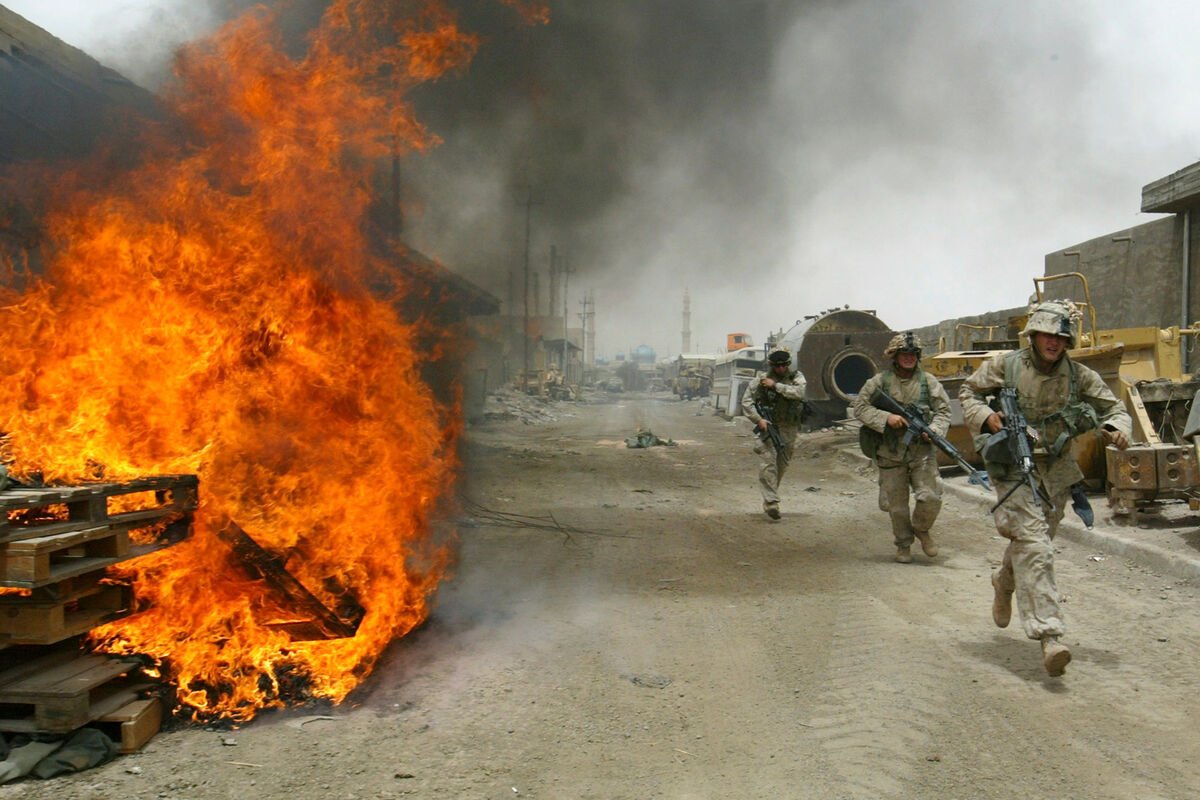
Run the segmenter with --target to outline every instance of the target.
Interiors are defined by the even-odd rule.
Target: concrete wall
[[[1132,228],[1108,234],[1045,255],[1045,275],[1078,272],[1086,276],[1096,312],[1097,326],[1102,329],[1153,326],[1162,328],[1180,324],[1182,315],[1181,295],[1183,215],[1171,215]],[[1065,291],[1066,286],[1079,286],[1078,281],[1050,283],[1045,290],[1048,297],[1069,297],[1075,300],[1083,300],[1081,291]],[[1193,255],[1197,244],[1197,232],[1193,224],[1191,234]],[[1188,322],[1196,317],[1190,313]]]
[[[1027,304],[1019,306],[946,320],[914,330],[924,345],[924,353],[930,354],[947,350],[967,350],[974,349],[972,341],[989,339],[989,331],[964,329],[955,333],[959,323],[980,326],[995,326],[994,330],[990,331],[990,338],[994,340],[1004,340],[1015,339],[1019,331],[1013,330],[1009,325],[1009,318],[1027,313]]]
[[[1181,289],[1184,228],[1184,214],[1174,214],[1137,226],[1108,234],[1047,254],[1044,259],[1043,277],[1078,272],[1086,277],[1098,329],[1181,326],[1196,320],[1200,313],[1198,275],[1195,266],[1200,257],[1200,216],[1199,207],[1193,211],[1190,229],[1190,264],[1189,311],[1184,324]],[[945,349],[965,349],[962,339],[954,346],[954,329],[959,322],[982,325],[1006,324],[1008,317],[1026,313],[1027,305],[945,320],[915,330],[926,344],[926,353],[940,352],[939,341],[944,337]],[[1084,301],[1080,281],[1063,279],[1043,284],[1043,295],[1051,299],[1067,298]],[[986,332],[972,332],[979,339],[986,338]],[[1004,338],[998,329],[994,336]]]

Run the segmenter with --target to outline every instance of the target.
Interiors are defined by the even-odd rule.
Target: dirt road
[[[391,798],[1035,798],[1196,798],[1200,740],[1196,733],[1200,605],[1193,586],[1063,541],[1056,561],[1075,659],[1061,680],[1044,675],[1036,643],[991,624],[989,572],[1003,550],[984,506],[949,494],[937,527],[944,554],[907,565],[894,564],[887,519],[878,509],[872,471],[846,452],[847,434],[804,435],[782,492],[784,519],[774,523],[761,513],[748,425],[663,395],[553,406],[559,419],[530,426],[513,419],[487,422],[469,431],[464,496],[476,506],[461,529],[461,562],[425,629],[397,645],[349,707],[268,714],[238,732],[191,729],[161,733],[140,753],[72,777],[0,787],[0,798]],[[678,446],[628,450],[622,441],[642,426]]]

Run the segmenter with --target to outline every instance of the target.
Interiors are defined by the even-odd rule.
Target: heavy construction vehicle
[[[671,381],[670,388],[682,401],[700,397],[708,397],[712,388],[713,374],[716,358],[712,356],[689,354],[680,354],[673,365],[674,377]]]
[[[1200,327],[1098,329],[1086,275],[1075,272],[1034,278],[1036,301],[1045,300],[1047,283],[1077,281],[1072,294],[1085,314],[1077,347],[1068,352],[1073,359],[1096,370],[1116,396],[1123,400],[1133,420],[1133,445],[1124,452],[1104,445],[1099,434],[1085,434],[1074,442],[1072,452],[1093,490],[1105,489],[1115,516],[1131,517],[1139,507],[1167,499],[1186,500],[1194,508],[1200,508],[1200,446],[1194,438],[1200,427],[1200,411],[1194,405],[1200,383],[1182,372],[1182,352],[1190,337],[1200,335]],[[940,379],[950,395],[953,414],[951,429],[947,436],[974,464],[981,461],[974,450],[971,433],[964,428],[956,394],[962,381],[993,353],[1020,348],[1018,333],[1025,325],[1025,315],[1010,317],[1002,339],[996,336],[1001,326],[957,325],[954,339],[963,332],[986,331],[987,338],[972,340],[970,350],[946,350],[923,359],[922,367]]]

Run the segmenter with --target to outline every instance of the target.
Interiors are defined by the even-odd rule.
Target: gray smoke
[[[595,289],[600,355],[648,342],[664,356],[678,351],[683,289],[691,290],[694,349],[717,350],[728,331],[747,330],[760,338],[808,313],[843,304],[876,310],[893,327],[906,327],[1023,303],[1047,252],[1150,219],[1138,213],[1141,186],[1194,160],[1190,129],[1197,102],[1185,79],[1198,65],[1185,33],[1200,14],[1190,7],[1093,1],[1081,4],[954,2],[733,2],[718,0],[553,2],[551,25],[524,31],[504,9],[478,7],[466,20],[486,33],[484,48],[468,74],[426,88],[418,106],[446,143],[432,154],[407,164],[406,186],[423,206],[407,223],[414,243],[509,300],[509,272],[516,271],[519,313],[526,188],[532,190],[532,268],[545,272],[551,243],[571,257],[574,301],[585,288]]]
[[[416,244],[509,301],[509,272],[516,274],[518,314],[525,247],[525,201],[531,196],[531,264],[545,273],[552,244],[571,261],[572,307],[588,287],[595,290],[600,328],[609,351],[635,346],[656,333],[645,326],[621,325],[630,338],[616,339],[618,318],[666,321],[677,343],[683,287],[705,294],[738,287],[778,249],[784,229],[783,194],[766,141],[771,63],[780,16],[770,3],[705,0],[607,1],[553,3],[551,24],[525,29],[508,9],[480,5],[464,22],[486,33],[485,45],[467,75],[427,87],[417,99],[420,112],[446,141],[433,155],[407,162],[406,186],[423,201],[423,213],[409,219],[409,234]]]
[[[1190,4],[1089,0],[1068,4],[979,0],[551,0],[551,23],[530,27],[498,0],[449,0],[461,10],[463,26],[484,36],[479,55],[468,71],[419,88],[412,98],[420,116],[445,142],[429,154],[411,157],[401,167],[408,241],[520,310],[528,197],[531,269],[540,272],[544,312],[550,246],[570,259],[573,310],[584,290],[594,290],[600,356],[648,343],[663,357],[679,350],[683,290],[691,292],[693,349],[718,350],[727,331],[748,331],[760,339],[807,314],[838,305],[874,309],[894,328],[1023,304],[1048,252],[1150,220],[1138,213],[1141,186],[1195,161],[1194,128],[1200,97],[1190,83],[1200,64],[1189,35],[1200,22],[1200,8]],[[158,86],[171,46],[213,28],[248,0],[126,2],[83,3],[95,16],[84,49],[148,86]],[[322,0],[292,0],[288,35],[297,40]]]

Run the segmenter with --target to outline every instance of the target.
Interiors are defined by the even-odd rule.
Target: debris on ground
[[[671,684],[671,679],[665,676],[653,673],[648,673],[644,674],[634,674],[621,676],[638,686],[661,689]]]
[[[491,394],[485,400],[483,412],[483,420],[499,420],[516,419],[525,424],[538,424],[555,421],[559,418],[552,410],[555,403],[549,399],[518,392],[508,388],[502,388]]]
[[[638,430],[634,436],[625,439],[627,448],[647,448],[655,446],[677,446],[677,443],[670,439],[661,439],[649,430]]]

